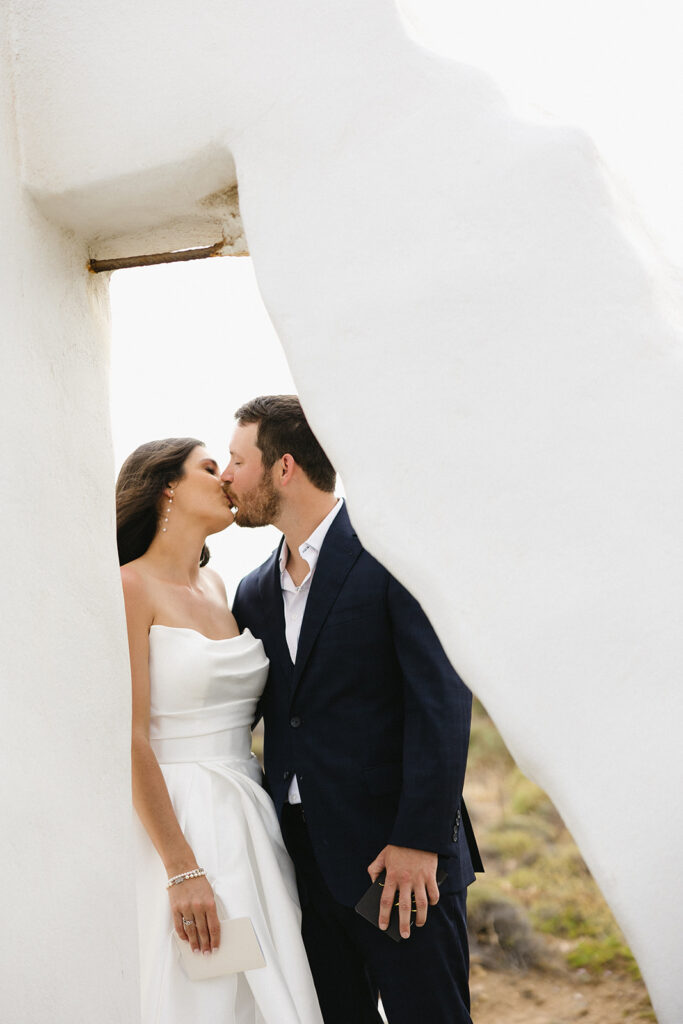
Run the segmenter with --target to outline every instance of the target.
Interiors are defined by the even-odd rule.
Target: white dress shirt
[[[300,633],[312,580],[324,539],[332,523],[342,507],[343,499],[338,499],[335,505],[310,536],[299,548],[300,555],[309,564],[309,572],[299,586],[295,586],[286,567],[289,553],[286,542],[283,542],[279,561],[281,584],[284,605],[285,631],[286,640],[292,662],[296,661]],[[292,804],[302,803],[297,778],[294,774],[289,788],[288,801]]]

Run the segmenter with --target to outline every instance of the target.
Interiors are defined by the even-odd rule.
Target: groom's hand
[[[428,905],[436,905],[439,897],[436,875],[438,858],[436,853],[391,845],[387,845],[367,868],[373,883],[383,869],[387,870],[380,905],[379,928],[385,930],[388,926],[392,907],[398,898],[400,934],[403,939],[410,937],[410,918],[413,901],[416,911],[416,925],[420,927],[426,922]]]

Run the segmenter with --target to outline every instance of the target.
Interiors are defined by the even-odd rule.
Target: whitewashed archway
[[[106,282],[87,272],[87,259],[213,243],[222,235],[235,252],[244,246],[235,193],[261,288],[315,430],[341,471],[362,540],[419,595],[461,673],[489,708],[522,769],[546,789],[570,827],[637,955],[662,1024],[677,1024],[683,1014],[676,954],[683,898],[678,880],[683,828],[670,788],[672,769],[680,769],[681,670],[683,377],[680,340],[658,290],[659,269],[620,207],[589,140],[571,129],[527,124],[512,115],[491,82],[479,72],[427,54],[407,41],[390,0],[334,5],[221,2],[116,3],[94,8],[83,0],[16,0],[3,10],[1,202],[7,225],[3,252],[4,448],[3,664],[6,669],[4,864],[28,883],[5,894],[4,917],[37,925],[25,947],[3,935],[2,971],[25,1020],[132,1021],[136,1004],[128,825],[126,656],[113,541],[112,476],[106,390],[108,312]]]

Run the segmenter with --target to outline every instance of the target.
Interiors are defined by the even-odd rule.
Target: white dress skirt
[[[191,629],[153,625],[150,631],[151,743],[163,774],[180,827],[215,891],[220,918],[250,917],[267,963],[264,968],[209,980],[191,981],[185,974],[172,938],[173,926],[163,864],[140,822],[136,830],[136,865],[143,1024],[323,1024],[300,932],[300,912],[293,866],[285,849],[273,805],[262,786],[260,767],[250,751],[252,720],[269,671],[263,645],[247,630],[238,637],[214,641]]]

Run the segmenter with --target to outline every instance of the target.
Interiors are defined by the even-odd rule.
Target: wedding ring
[[[182,922],[184,927],[191,926],[195,926],[195,921],[192,919],[187,919],[184,917],[182,917]]]

